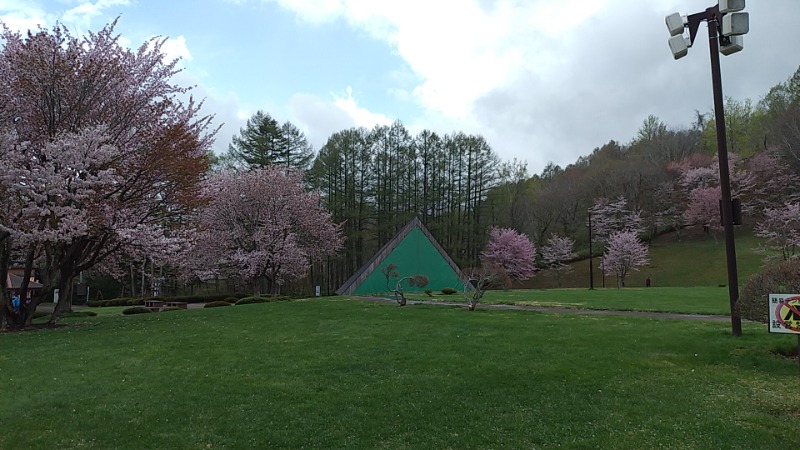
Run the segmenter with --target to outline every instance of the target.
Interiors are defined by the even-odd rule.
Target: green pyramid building
[[[340,288],[336,292],[340,295],[360,295],[387,293],[386,278],[381,270],[390,264],[395,264],[398,278],[392,278],[391,287],[398,279],[419,274],[427,276],[430,282],[424,287],[402,285],[406,292],[417,292],[429,289],[436,291],[446,288],[462,290],[463,273],[432,235],[419,218],[415,217],[386,244]]]

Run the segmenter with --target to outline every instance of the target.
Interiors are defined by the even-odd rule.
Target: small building
[[[24,275],[24,266],[17,264],[13,264],[9,267],[6,279],[5,288],[9,298],[18,295],[22,298],[32,298],[35,292],[42,289],[43,285],[36,280],[36,270],[32,271],[27,290],[24,296],[20,291]]]
[[[388,242],[341,287],[336,291],[339,295],[387,293],[386,278],[381,270],[390,264],[395,264],[399,278],[420,274],[428,277],[428,285],[424,287],[407,286],[407,291],[422,291],[428,289],[436,291],[446,288],[463,289],[463,275],[460,269],[445,251],[417,216],[406,225]]]

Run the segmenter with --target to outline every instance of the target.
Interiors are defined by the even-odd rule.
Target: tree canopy
[[[134,51],[122,46],[114,32],[115,22],[83,38],[75,37],[62,25],[21,35],[5,28],[0,37],[4,44],[0,53],[0,162],[4,168],[0,183],[6,205],[0,218],[0,239],[4,241],[1,266],[7,270],[13,256],[25,265],[24,287],[36,262],[40,267],[44,297],[58,287],[63,298],[69,298],[75,275],[132,248],[148,246],[155,252],[160,241],[182,226],[181,216],[199,204],[197,185],[207,169],[206,155],[216,130],[209,129],[211,118],[198,115],[200,107],[189,95],[189,89],[170,82],[177,72],[176,61],[167,61],[162,51],[163,39],[151,39]],[[70,303],[61,301],[53,314],[53,322]],[[29,323],[38,299],[33,299],[26,309]],[[3,313],[9,312],[3,289]]]

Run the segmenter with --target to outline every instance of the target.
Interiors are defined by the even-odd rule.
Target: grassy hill
[[[652,241],[650,249],[650,266],[631,273],[626,280],[626,287],[643,287],[645,278],[650,275],[654,286],[670,287],[721,286],[727,285],[727,270],[724,238],[721,233],[717,239],[698,230],[684,230],[679,234],[674,232],[660,236]],[[737,228],[735,239],[739,280],[740,285],[760,270],[764,263],[765,253],[758,251],[763,241],[754,235],[750,229]],[[589,286],[589,260],[574,261],[572,272],[562,276],[561,287],[569,287],[576,288]],[[536,289],[557,288],[558,284],[556,277],[548,271],[543,271],[519,287]],[[600,258],[596,256],[593,260],[594,268],[594,287],[603,287],[603,275],[599,268]],[[615,287],[616,282],[613,276],[605,276],[605,287]]]

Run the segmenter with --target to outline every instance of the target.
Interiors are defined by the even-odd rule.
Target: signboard
[[[769,294],[769,333],[783,333],[798,334],[800,340],[800,294]]]

